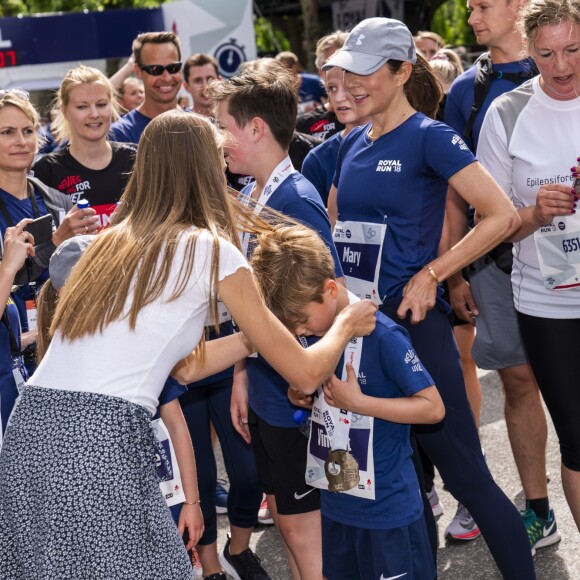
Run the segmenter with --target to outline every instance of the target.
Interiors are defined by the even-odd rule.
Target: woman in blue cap
[[[359,114],[371,118],[370,124],[354,129],[342,143],[329,200],[329,213],[336,224],[335,239],[349,288],[363,297],[374,297],[385,314],[398,319],[409,332],[415,349],[439,389],[446,408],[446,419],[437,425],[413,427],[418,442],[437,467],[449,491],[469,510],[484,536],[504,578],[532,579],[535,575],[528,538],[518,510],[495,483],[487,468],[465,391],[459,355],[447,317],[448,305],[441,300],[441,283],[513,232],[520,222],[506,195],[472,155],[460,136],[444,124],[433,120],[442,92],[426,61],[417,55],[411,33],[403,23],[393,19],[373,18],[362,21],[353,29],[343,47],[322,68],[341,67],[345,72],[345,84],[353,97]],[[438,247],[442,236],[447,186],[453,187],[479,214],[478,224],[460,243],[438,257]]]

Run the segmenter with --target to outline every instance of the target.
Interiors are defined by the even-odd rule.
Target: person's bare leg
[[[580,472],[571,470],[562,465],[561,471],[563,487],[566,499],[577,527],[580,532]]]
[[[274,521],[274,526],[279,530],[286,554],[291,573],[294,580],[301,580],[299,570],[296,562],[280,530],[278,517],[277,506],[274,495],[266,495],[267,502],[270,513]]]
[[[197,545],[196,548],[202,567],[203,575],[208,576],[215,573],[224,572],[219,561],[217,550],[217,543],[214,542],[206,545]]]
[[[290,515],[278,514],[278,520],[279,528],[285,542],[293,556],[299,573],[300,580],[322,580],[322,553],[321,520],[320,510],[300,514]]]
[[[230,546],[230,553],[233,555],[238,555],[244,551],[249,547],[250,538],[253,530],[253,528],[243,528],[235,526],[230,524],[231,537]]]
[[[505,416],[508,433],[514,457],[526,498],[531,499],[543,498],[548,496],[546,476],[546,458],[547,424],[539,390],[533,373],[529,365],[525,364],[499,370],[499,374],[503,384],[505,395]]]
[[[471,353],[473,344],[475,337],[475,327],[465,323],[464,325],[454,326],[454,334],[459,350],[464,379],[467,395],[477,428],[479,431],[480,423],[480,416],[482,401],[482,396],[481,385],[477,375],[477,368]]]

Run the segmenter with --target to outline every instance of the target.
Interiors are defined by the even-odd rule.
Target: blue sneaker
[[[535,555],[537,548],[545,547],[556,543],[560,541],[561,537],[558,530],[553,510],[550,510],[548,520],[537,516],[533,509],[527,508],[522,513],[523,520],[528,534],[532,555]]]
[[[226,514],[228,510],[227,508],[228,498],[228,492],[225,488],[223,484],[227,483],[221,479],[216,482],[215,498],[216,514]]]

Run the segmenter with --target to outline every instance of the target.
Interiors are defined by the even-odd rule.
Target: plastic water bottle
[[[310,434],[311,422],[311,413],[303,409],[299,409],[294,412],[293,417],[293,421],[298,427],[302,435],[309,439]]]
[[[90,207],[90,205],[89,201],[83,198],[82,198],[78,200],[76,205],[79,210],[81,209],[85,209]],[[78,234],[76,235],[85,235],[82,233]]]

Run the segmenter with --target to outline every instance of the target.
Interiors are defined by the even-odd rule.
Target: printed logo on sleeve
[[[463,140],[459,135],[455,134],[452,139],[452,144],[454,145],[458,145],[461,150],[469,150],[468,146],[467,146]]]
[[[418,357],[413,349],[409,349],[405,356],[404,361],[407,365],[410,364],[412,365],[412,372],[421,372],[423,369],[420,361]]]

